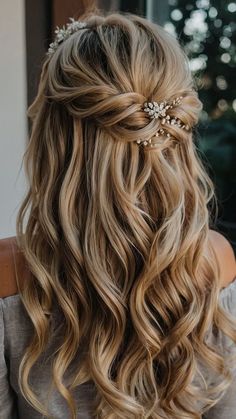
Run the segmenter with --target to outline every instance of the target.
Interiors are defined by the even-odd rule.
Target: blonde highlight
[[[208,345],[205,339],[214,324],[236,342],[234,323],[218,304],[220,286],[216,258],[205,254],[209,235],[209,204],[214,196],[213,186],[200,161],[193,140],[194,131],[202,106],[197,94],[186,57],[176,40],[159,26],[135,15],[113,13],[105,15],[87,15],[88,27],[72,35],[44,62],[37,97],[27,112],[33,123],[31,135],[24,157],[29,189],[17,216],[17,239],[32,273],[30,280],[23,286],[17,281],[22,300],[34,327],[34,335],[22,359],[19,374],[19,383],[23,395],[34,408],[49,418],[49,411],[41,404],[29,383],[30,371],[50,340],[50,316],[56,303],[62,317],[59,342],[53,358],[52,382],[68,403],[71,419],[75,419],[77,410],[72,392],[79,385],[91,380],[96,387],[97,395],[94,416],[102,418],[159,418],[166,414],[173,418],[200,419],[203,411],[216,403],[220,392],[230,384],[231,375],[219,350]],[[150,121],[140,105],[148,99],[171,100],[178,95],[183,97],[181,105],[173,110],[173,114],[193,129],[186,131],[169,126],[170,138],[159,138],[160,147],[149,150],[142,149],[135,142],[139,137],[148,138],[155,134],[160,122],[155,120]],[[200,389],[198,380],[203,380],[199,362],[222,377],[221,383],[212,388]],[[86,348],[84,356],[69,378],[67,386],[63,382],[64,375],[84,344]]]

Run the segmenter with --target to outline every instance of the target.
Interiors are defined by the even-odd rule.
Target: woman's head
[[[193,132],[202,106],[196,92],[187,59],[177,40],[160,27],[138,16],[117,13],[105,15],[87,15],[85,28],[81,28],[62,42],[44,62],[37,98],[28,110],[33,123],[31,138],[26,151],[25,160],[29,183],[29,191],[20,209],[17,222],[17,236],[33,274],[32,279],[21,291],[24,303],[37,332],[22,362],[22,391],[35,406],[35,401],[27,382],[29,370],[45,346],[49,335],[48,313],[52,310],[52,301],[57,304],[63,315],[63,343],[59,349],[53,364],[53,377],[56,384],[73,409],[73,400],[62,382],[64,372],[77,353],[79,345],[86,342],[87,356],[83,364],[75,369],[70,388],[90,379],[94,382],[98,393],[98,411],[108,418],[115,417],[129,418],[160,417],[161,409],[175,418],[184,417],[197,418],[194,397],[197,391],[190,383],[197,369],[196,360],[199,355],[220,372],[223,360],[204,345],[203,336],[214,318],[221,319],[216,303],[218,290],[215,271],[205,256],[209,219],[207,205],[213,194],[212,186],[197,157],[193,141]],[[179,119],[189,130],[150,118],[143,108],[145,101],[170,102],[181,96],[181,104],[168,111],[171,117]],[[156,137],[157,147],[145,147],[137,143],[138,139],[150,139],[161,127],[169,134]],[[30,215],[23,235],[23,222],[28,208]],[[205,264],[203,276],[201,268],[203,259]],[[208,316],[203,311],[208,306]]]
[[[123,222],[129,223],[130,217],[136,214],[130,226],[139,241],[139,225],[149,236],[151,231],[144,218],[151,218],[159,224],[174,215],[175,219],[175,232],[172,242],[176,241],[175,235],[180,234],[175,213],[178,213],[179,227],[185,222],[193,223],[192,216],[197,214],[188,210],[199,205],[199,195],[204,195],[202,209],[204,213],[202,223],[205,224],[207,214],[205,205],[209,195],[209,182],[202,172],[194,151],[193,132],[202,106],[196,92],[186,56],[177,41],[160,27],[140,17],[132,15],[122,15],[117,13],[105,16],[89,16],[86,21],[86,27],[79,30],[59,45],[56,50],[44,63],[38,96],[29,109],[29,115],[34,121],[31,143],[32,154],[37,153],[37,165],[34,161],[35,187],[43,196],[47,190],[57,194],[57,198],[63,197],[61,210],[65,213],[65,201],[71,204],[72,216],[76,217],[75,200],[85,200],[80,210],[87,208],[90,203],[90,209],[97,213],[100,209],[99,217],[103,218],[112,211],[118,212]],[[170,117],[179,119],[191,129],[188,131],[167,123],[162,124],[161,118],[151,119],[143,110],[143,104],[148,101],[171,102],[178,96],[182,97],[181,103],[169,111]],[[165,134],[157,136],[155,149],[137,144],[137,140],[147,140],[154,137],[159,129],[164,128]],[[83,219],[87,214],[87,209],[78,221],[85,225]],[[70,189],[73,198],[66,197]],[[202,229],[202,224],[197,222],[198,227]],[[186,211],[191,215],[187,219]]]
[[[45,83],[44,98],[48,105],[61,104],[72,118],[82,120],[85,126],[87,121],[119,141],[130,142],[140,137],[149,137],[155,134],[159,121],[148,121],[148,117],[142,110],[144,101],[156,100],[158,102],[173,100],[176,96],[184,96],[183,103],[173,116],[178,116],[192,127],[196,124],[201,107],[201,103],[197,97],[187,59],[177,40],[160,27],[138,16],[113,14],[106,16],[91,16],[87,19],[85,27],[80,29],[63,41],[49,58],[44,65]],[[37,108],[37,100],[30,109],[29,113],[30,117]]]

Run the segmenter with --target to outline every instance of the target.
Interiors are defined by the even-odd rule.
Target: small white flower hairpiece
[[[73,19],[75,18],[70,18],[68,19],[72,22],[66,24],[66,28],[64,25],[61,29],[57,25],[55,32],[56,36],[54,42],[50,43],[48,50],[48,55],[49,55],[53,54],[58,47],[60,43],[61,43],[71,35],[81,29],[86,28],[87,24],[88,23],[80,21]]]
[[[182,96],[175,98],[172,102],[168,103],[166,101],[159,103],[155,102],[145,102],[143,110],[149,115],[151,119],[155,119],[160,118],[161,120],[161,124],[166,124],[175,125],[183,129],[190,130],[189,126],[182,123],[181,120],[175,117],[171,118],[168,114],[168,110],[174,108],[172,107],[178,106],[183,98]],[[136,140],[137,144],[141,144],[145,146],[149,145],[154,148],[152,141],[153,136],[147,140],[142,140],[140,139]],[[171,136],[166,129],[161,128],[157,130],[157,131],[154,137],[158,137],[164,134],[168,138],[172,137]]]

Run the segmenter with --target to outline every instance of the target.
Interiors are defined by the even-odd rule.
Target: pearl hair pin
[[[190,129],[188,125],[183,124],[178,118],[174,117],[173,118],[168,114],[168,110],[172,109],[173,107],[178,106],[183,98],[184,97],[180,96],[175,98],[172,102],[167,103],[167,101],[165,101],[158,103],[154,101],[152,102],[145,102],[144,104],[143,111],[147,113],[150,119],[161,119],[161,124],[174,125],[186,130]],[[80,30],[87,27],[87,22],[83,21],[76,20],[73,18],[69,18],[70,22],[61,28],[57,26],[55,32],[56,36],[54,42],[50,43],[47,54],[50,56],[56,51],[58,47],[64,40],[68,39],[71,35]],[[149,145],[152,147],[156,146],[153,143],[153,138],[161,136],[171,137],[171,135],[166,128],[160,128],[153,137],[143,140],[139,139],[134,142],[145,146]]]
[[[72,22],[66,24],[66,28],[64,25],[62,28],[57,27],[55,31],[56,37],[54,41],[55,42],[50,43],[48,50],[48,55],[49,55],[53,54],[60,44],[65,40],[71,35],[81,29],[86,28],[87,24],[86,22],[78,21],[77,22],[74,18],[70,18],[68,19]]]
[[[181,120],[175,117],[171,118],[168,114],[168,110],[174,107],[178,106],[183,98],[182,96],[175,98],[172,102],[168,103],[166,101],[159,103],[155,102],[145,102],[143,110],[149,115],[150,119],[154,119],[161,118],[161,124],[166,124],[173,125],[177,126],[182,129],[189,130],[189,126],[182,123]],[[165,135],[168,139],[172,135],[165,129],[161,128],[157,130],[155,135],[147,140],[142,140],[140,139],[136,140],[136,144],[141,144],[145,146],[149,145],[152,147],[156,146],[153,143],[152,138],[161,136]]]

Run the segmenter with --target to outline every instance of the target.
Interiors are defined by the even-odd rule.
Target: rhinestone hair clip
[[[56,36],[54,42],[50,43],[48,50],[48,55],[49,55],[53,54],[60,44],[65,40],[71,35],[81,29],[86,28],[87,24],[86,22],[78,21],[77,19],[77,22],[74,18],[70,18],[68,19],[72,22],[66,24],[66,28],[64,25],[61,29],[57,25],[55,32]]]
[[[189,130],[189,126],[182,123],[181,120],[175,117],[171,118],[168,114],[168,110],[174,107],[178,106],[183,98],[182,96],[175,98],[172,102],[168,103],[165,101],[160,103],[154,102],[145,102],[143,110],[149,115],[150,119],[154,119],[161,118],[161,124],[166,124],[175,125],[182,129]],[[145,141],[140,139],[136,140],[137,144],[141,144],[145,146],[149,145],[152,147],[156,146],[153,143],[153,138],[165,135],[168,139],[171,137],[170,133],[165,129],[159,128],[154,136]]]

